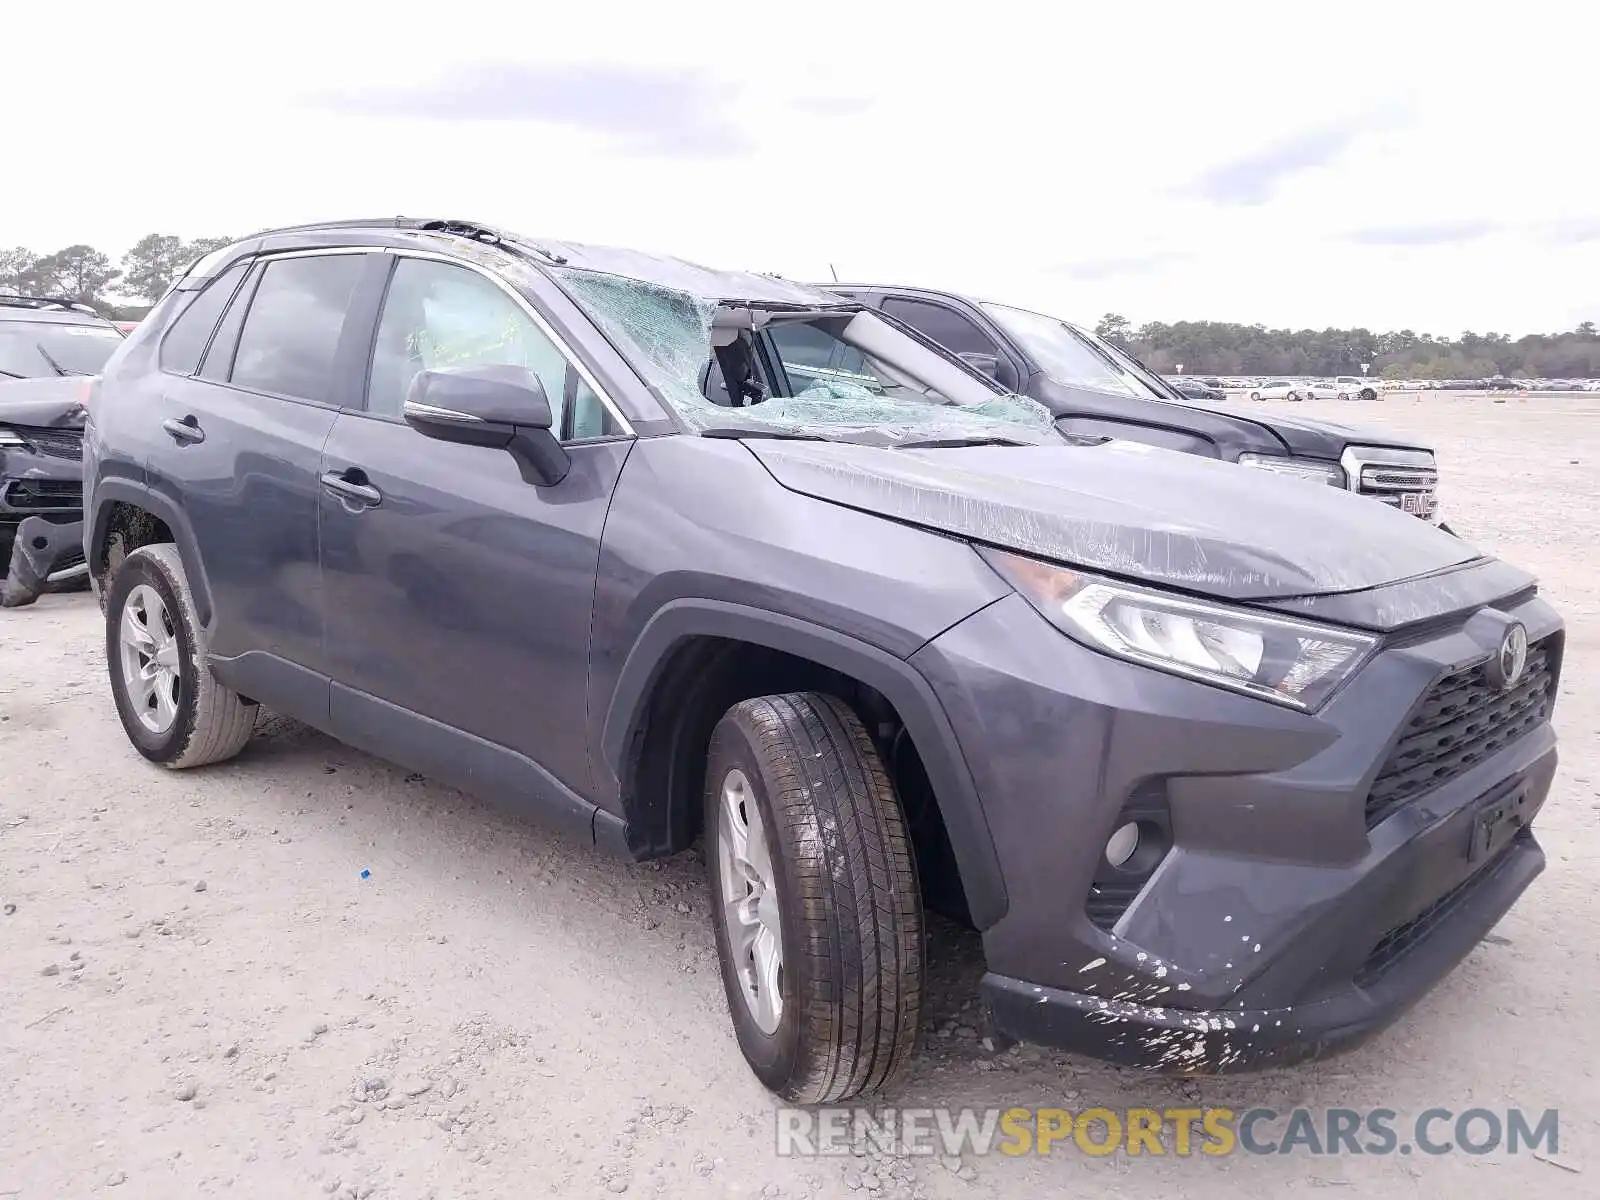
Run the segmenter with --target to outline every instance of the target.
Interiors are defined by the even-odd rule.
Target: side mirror
[[[1009,390],[1015,390],[1017,385],[1016,373],[1009,362],[994,354],[978,352],[961,352],[957,357]]]
[[[547,486],[561,482],[570,468],[569,456],[551,431],[555,418],[540,378],[528,369],[509,364],[422,370],[411,381],[402,409],[403,419],[421,434],[439,441],[507,450],[517,462],[523,478],[530,483]]]

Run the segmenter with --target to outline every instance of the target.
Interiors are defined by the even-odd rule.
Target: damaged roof
[[[707,301],[752,301],[817,308],[850,306],[851,302],[814,287],[755,272],[720,270],[673,256],[653,254],[624,248],[538,239],[535,243],[539,248],[566,260],[561,266],[568,270],[584,270],[606,273],[689,294]]]

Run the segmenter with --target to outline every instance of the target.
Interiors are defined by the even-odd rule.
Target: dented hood
[[[37,427],[83,428],[86,416],[84,404],[91,379],[82,375],[19,380],[0,379],[0,425],[10,424]]]
[[[1440,571],[1483,557],[1466,543],[1418,519],[1347,491],[1194,456],[1121,441],[1086,446],[1034,447],[987,446],[910,450],[825,442],[751,441],[746,444],[781,485],[795,492],[909,523],[1083,568],[1228,599],[1253,600],[1357,591]]]

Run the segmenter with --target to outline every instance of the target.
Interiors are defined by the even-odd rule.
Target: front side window
[[[161,370],[191,376],[198,368],[203,354],[222,313],[248,266],[248,261],[239,263],[207,284],[191,301],[172,323],[161,343],[159,351],[159,362]]]
[[[563,353],[504,288],[474,270],[428,259],[400,258],[391,279],[377,333],[367,399],[368,412],[398,419],[412,379],[423,369],[513,364],[527,369],[539,378],[551,408],[554,429],[565,441],[605,436],[621,432],[613,417]]]
[[[242,328],[230,378],[235,385],[264,392],[325,403],[336,402],[335,360],[347,310],[369,258],[367,254],[334,254],[281,259],[267,262]]]
[[[788,322],[770,327],[771,343],[788,377],[792,393],[798,394],[815,384],[844,381],[878,391],[882,390],[878,379],[859,350],[844,343],[819,324]]]

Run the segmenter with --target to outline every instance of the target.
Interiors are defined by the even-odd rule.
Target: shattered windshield
[[[931,349],[873,313],[842,307],[812,308],[797,290],[795,302],[774,300],[739,302],[717,301],[663,285],[589,269],[558,268],[552,272],[660,396],[695,431],[716,435],[792,436],[898,444],[995,440],[1037,445],[1059,442],[1050,412],[1035,401],[1004,392],[947,355]]]
[[[1048,375],[1066,385],[1146,399],[1168,399],[1134,373],[1059,319],[1003,305],[986,303],[981,306],[1029,351]]]

